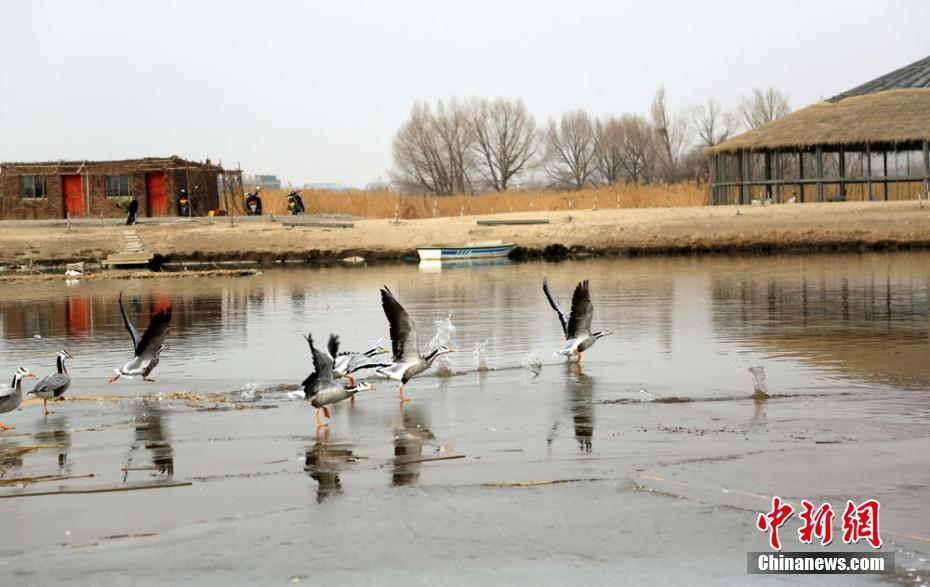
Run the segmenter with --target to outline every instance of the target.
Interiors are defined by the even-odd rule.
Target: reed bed
[[[357,191],[335,192],[311,190],[300,190],[307,214],[334,214],[373,218],[393,218],[410,219],[518,212],[635,208],[700,206],[708,203],[707,186],[699,182],[689,181],[672,184],[657,184],[643,185],[623,183],[574,191],[512,191],[474,195],[439,196],[423,195],[402,195],[388,191]],[[264,214],[287,215],[287,197],[291,189],[262,191]]]

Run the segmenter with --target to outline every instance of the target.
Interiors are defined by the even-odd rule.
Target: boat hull
[[[493,245],[472,245],[457,247],[449,247],[445,246],[439,247],[422,247],[417,249],[421,260],[442,260],[475,259],[507,257],[511,251],[516,246],[513,244],[495,244]]]

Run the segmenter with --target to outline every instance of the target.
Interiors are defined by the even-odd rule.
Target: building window
[[[132,183],[130,175],[106,175],[107,193],[107,197],[116,197],[131,196],[131,187]]]
[[[26,175],[21,177],[21,198],[37,199],[44,198],[47,193],[45,177],[38,175]]]

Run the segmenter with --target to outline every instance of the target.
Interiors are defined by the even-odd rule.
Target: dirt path
[[[357,220],[352,228],[284,227],[278,222],[229,223],[227,219],[208,224],[137,226],[137,231],[149,250],[168,260],[309,259],[334,259],[355,255],[371,258],[399,258],[413,253],[418,245],[504,240],[536,252],[556,243],[570,249],[608,254],[623,253],[641,254],[698,251],[720,251],[903,248],[930,246],[930,206],[921,207],[918,202],[820,204],[738,207],[703,207],[497,214],[494,219],[546,218],[550,224],[518,226],[477,226],[475,216],[400,221],[380,220]],[[34,227],[0,226],[0,264],[13,265],[99,260],[123,246],[121,228],[111,226]]]

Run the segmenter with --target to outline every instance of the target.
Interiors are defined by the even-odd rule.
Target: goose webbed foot
[[[156,381],[152,378],[143,376],[143,381],[148,382],[154,382]]]
[[[54,401],[59,402],[61,402],[65,401],[65,398],[62,396],[56,397]]]
[[[108,383],[111,384],[116,381],[120,378],[120,375],[118,374],[108,379]]]
[[[328,426],[328,424],[321,421],[320,416],[320,409],[317,409],[315,413],[316,420],[317,424],[317,430],[324,428]],[[327,416],[328,418],[328,414],[327,412]],[[325,412],[325,407],[324,410]]]
[[[6,425],[5,423],[1,422],[0,423],[0,431],[12,430],[15,429],[15,426]]]

